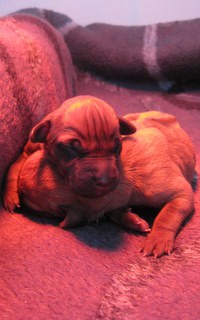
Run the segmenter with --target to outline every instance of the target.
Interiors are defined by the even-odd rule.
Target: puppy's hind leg
[[[143,219],[138,216],[137,214],[133,213],[132,213],[131,209],[121,208],[112,211],[106,214],[108,218],[114,222],[115,223],[125,228],[130,229],[141,232],[149,232],[150,230],[148,223]]]
[[[38,150],[42,148],[42,144],[38,143],[33,143],[29,140],[25,146],[22,153],[20,155],[17,159],[10,167],[5,180],[5,186],[3,194],[3,198],[4,206],[7,211],[13,212],[17,208],[15,207],[20,207],[20,201],[18,191],[18,180],[20,172],[29,155]]]

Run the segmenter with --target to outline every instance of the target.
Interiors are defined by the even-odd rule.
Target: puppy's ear
[[[46,142],[46,138],[51,126],[51,124],[50,120],[44,120],[34,127],[31,132],[29,137],[31,141],[32,142],[36,143],[38,142],[42,143]]]
[[[136,128],[133,123],[126,119],[122,117],[117,118],[119,119],[120,130],[120,134],[125,135],[129,135],[134,133],[135,131],[136,133]]]

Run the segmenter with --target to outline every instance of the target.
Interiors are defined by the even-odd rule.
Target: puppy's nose
[[[95,178],[95,182],[97,186],[102,187],[106,187],[110,185],[111,181],[111,179],[108,179],[110,178],[104,176],[104,177]]]

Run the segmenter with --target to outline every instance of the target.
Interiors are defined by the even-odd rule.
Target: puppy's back
[[[183,130],[178,122],[174,116],[169,114],[157,111],[149,111],[149,112],[130,114],[126,115],[125,118],[131,121],[136,126],[137,130],[141,130],[143,128],[156,128],[159,130],[158,134],[157,139],[159,139],[160,134],[165,136],[168,147],[169,153],[172,160],[180,169],[185,178],[190,182],[192,181],[194,173],[195,163],[195,153],[193,144],[187,133]]]

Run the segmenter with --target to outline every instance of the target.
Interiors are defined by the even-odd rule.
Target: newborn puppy
[[[128,115],[124,118],[131,123],[138,130],[131,136],[123,137],[121,153],[119,157],[118,170],[118,183],[106,193],[98,194],[96,198],[94,193],[89,193],[88,198],[85,192],[78,193],[76,188],[69,184],[65,178],[57,173],[53,164],[46,156],[44,151],[38,151],[30,156],[25,163],[20,174],[18,187],[22,202],[37,211],[42,211],[54,215],[65,217],[60,226],[64,227],[75,226],[85,221],[92,221],[106,214],[115,222],[127,227],[143,231],[148,230],[148,225],[138,217],[130,212],[129,208],[139,205],[161,209],[153,224],[152,230],[142,245],[141,250],[145,256],[152,255],[158,257],[164,254],[170,254],[173,249],[175,237],[184,219],[192,212],[194,205],[193,192],[190,184],[193,178],[195,165],[195,155],[193,146],[188,136],[183,130],[173,116],[155,111]],[[79,159],[81,155],[75,157]]]
[[[38,150],[29,156],[23,166],[20,173],[18,183],[18,190],[22,204],[32,209],[37,213],[47,216],[61,217],[65,219],[59,225],[64,228],[74,227],[84,223],[97,220],[107,213],[108,210],[113,210],[113,208],[117,208],[114,215],[114,221],[126,227],[143,232],[149,231],[148,223],[137,215],[132,213],[128,210],[126,210],[129,194],[124,183],[124,189],[119,188],[117,193],[113,193],[113,191],[96,198],[79,194],[73,190],[67,181],[55,170],[55,166],[46,156],[44,150]],[[120,176],[123,175],[123,168],[121,168],[121,160],[119,164]],[[123,180],[121,176],[119,179],[120,185]],[[124,208],[122,210],[121,208],[122,203]],[[118,194],[120,198],[115,198]]]
[[[7,210],[12,211],[19,205],[18,186],[17,187],[19,173],[24,163],[31,153],[39,149],[44,149],[45,156],[54,166],[54,168],[67,184],[74,193],[88,198],[98,198],[111,191],[115,188],[118,182],[120,173],[119,168],[119,157],[121,150],[122,139],[120,134],[130,134],[136,131],[133,124],[125,119],[118,118],[112,107],[102,100],[89,96],[80,96],[65,101],[60,108],[51,113],[37,125],[33,129],[30,134],[29,140],[23,152],[17,160],[11,167],[7,176],[4,197],[4,205]]]

